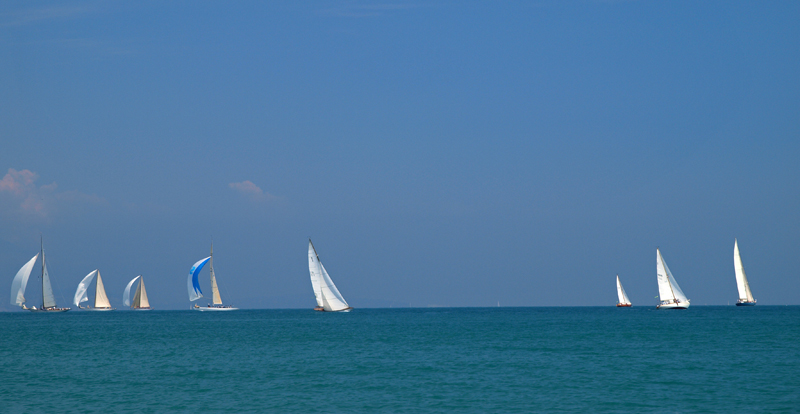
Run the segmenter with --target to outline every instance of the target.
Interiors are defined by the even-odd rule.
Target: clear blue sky
[[[225,301],[248,308],[313,307],[314,300],[307,268],[307,238],[311,236],[328,271],[351,306],[505,306],[614,305],[617,273],[635,305],[654,306],[656,290],[655,248],[660,247],[671,270],[693,304],[725,304],[737,300],[732,257],[734,237],[738,238],[753,292],[760,304],[800,304],[800,279],[796,265],[800,235],[800,2],[681,1],[363,2],[8,2],[0,3],[0,291],[6,292],[16,271],[39,250],[39,233],[44,235],[50,273],[67,305],[81,277],[99,267],[112,303],[119,308],[126,281],[143,273],[154,308],[187,308],[186,276],[192,263],[206,255],[213,235],[216,269]],[[37,281],[31,278],[29,297],[36,297]],[[201,286],[210,291],[206,271]]]

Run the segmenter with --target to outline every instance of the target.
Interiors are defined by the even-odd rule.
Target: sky
[[[737,237],[753,294],[762,305],[800,305],[800,280],[796,263],[800,234],[800,3],[791,1],[412,1],[332,1],[274,2],[153,1],[1,2],[0,13],[0,292],[9,288],[18,269],[39,251],[41,236],[59,305],[70,305],[79,280],[98,268],[113,306],[122,308],[121,294],[129,279],[142,274],[154,309],[188,309],[186,280],[191,264],[208,255],[213,238],[215,270],[224,302],[244,308],[312,308],[315,304],[306,258],[309,237],[341,293],[353,307],[502,306],[614,306],[617,273],[635,307],[657,304],[656,247],[693,305],[725,305],[737,301],[732,249]],[[28,286],[29,305],[40,305],[38,265]],[[211,288],[206,269],[199,280],[208,297]],[[5,298],[0,310],[16,310]]]

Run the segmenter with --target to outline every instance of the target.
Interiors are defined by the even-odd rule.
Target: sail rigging
[[[631,303],[621,283],[618,274],[616,278],[616,279],[619,304],[627,305],[631,305]]]
[[[663,304],[679,305],[679,307],[688,307],[689,301],[677,283],[667,265],[659,249],[657,249],[657,278],[659,290],[659,297]]]
[[[202,259],[195,263],[191,269],[187,280],[187,284],[189,291],[189,300],[193,301],[203,297],[199,284],[198,276],[203,267],[206,263],[210,263],[209,268],[211,288],[212,288],[212,303],[204,307],[194,305],[194,310],[207,311],[229,311],[239,309],[232,306],[223,306],[217,281],[213,265],[213,242],[211,248],[209,257]]]
[[[350,310],[351,308],[341,294],[333,282],[321,261],[310,239],[309,241],[309,270],[316,299],[319,307],[326,311],[341,311]]]
[[[750,289],[738,246],[738,240],[735,239],[734,252],[734,261],[735,273],[739,298],[739,302],[754,303],[755,300]]]
[[[132,308],[137,309],[150,309],[149,301],[147,297],[145,286],[143,278],[141,278],[138,286],[135,295]]]

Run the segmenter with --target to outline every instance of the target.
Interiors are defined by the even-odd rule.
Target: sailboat
[[[111,307],[111,306],[105,291],[101,276],[98,270],[94,270],[87,275],[78,285],[74,298],[74,303],[76,307],[90,311],[110,311],[116,309]],[[88,292],[89,286],[95,276],[97,276],[95,300],[94,307],[88,307],[84,308],[80,306],[80,303],[88,301]]]
[[[627,296],[625,291],[622,286],[618,274],[616,279],[618,298],[619,301],[616,306],[619,307],[631,307],[632,304]]]
[[[212,243],[210,256],[200,260],[194,264],[190,270],[187,282],[189,297],[191,302],[203,297],[203,295],[199,285],[198,274],[206,263],[210,261],[210,275],[212,290],[212,298],[213,304],[202,307],[195,304],[193,309],[201,311],[229,311],[238,309],[231,306],[223,306],[218,287],[213,266],[213,243]]]
[[[678,285],[662,256],[659,249],[657,249],[657,277],[659,292],[660,303],[657,305],[657,309],[687,309],[690,305],[690,301],[684,294]]]
[[[347,303],[338,290],[322,264],[310,238],[309,243],[308,255],[310,276],[317,304],[314,310],[319,311],[337,311],[348,312],[353,309]]]
[[[738,242],[735,238],[734,253],[734,263],[737,286],[739,294],[739,299],[735,306],[756,306],[756,301],[752,295],[741,258],[738,246]]]
[[[142,276],[140,275],[132,279],[125,288],[123,295],[123,304],[126,306],[130,306],[133,310],[142,311],[147,311],[151,310],[147,296]],[[133,304],[131,304],[130,297],[130,290],[138,278],[139,284],[135,293]]]
[[[71,308],[57,308],[46,266],[45,257],[43,249],[43,241],[41,245],[42,271],[41,277],[42,283],[42,306],[38,309],[34,306],[28,309],[25,305],[26,300],[24,294],[30,274],[39,254],[36,255],[19,270],[12,282],[11,297],[11,303],[20,307],[25,310],[29,310],[33,312],[62,312],[69,311]]]

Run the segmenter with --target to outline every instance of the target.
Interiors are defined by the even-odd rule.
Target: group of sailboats
[[[657,247],[657,279],[659,291],[659,302],[656,309],[687,309],[690,305],[690,301],[683,292],[668,267],[659,249]],[[734,251],[734,266],[739,298],[736,306],[754,306],[756,303],[749,286],[742,262],[738,246],[738,242],[735,238]],[[616,283],[617,283],[618,302],[617,307],[630,307],[632,305],[620,282],[619,275],[617,275]]]
[[[19,270],[12,283],[11,296],[11,303],[23,309],[38,312],[63,312],[71,309],[57,307],[48,275],[42,242],[41,251],[30,260]],[[318,311],[333,312],[348,312],[352,309],[336,287],[322,263],[310,239],[308,251],[309,269],[313,290],[317,305],[314,309]],[[194,305],[192,309],[200,311],[230,311],[239,309],[229,305],[223,305],[213,265],[213,242],[210,255],[197,261],[190,269],[187,281],[189,300],[193,302],[204,297],[197,277],[208,262],[213,301],[206,306]],[[112,307],[108,298],[100,272],[97,268],[84,277],[78,285],[73,300],[74,305],[80,309],[90,311],[111,311],[117,309]],[[134,310],[151,310],[143,278],[139,274],[127,284],[123,294],[123,304]],[[31,272],[40,255],[42,259],[42,306],[38,308],[34,306],[29,309],[26,305],[26,299],[24,295]],[[83,303],[89,301],[90,286],[95,281],[94,306],[82,306]],[[138,280],[138,284],[132,303],[130,297],[131,289]]]

